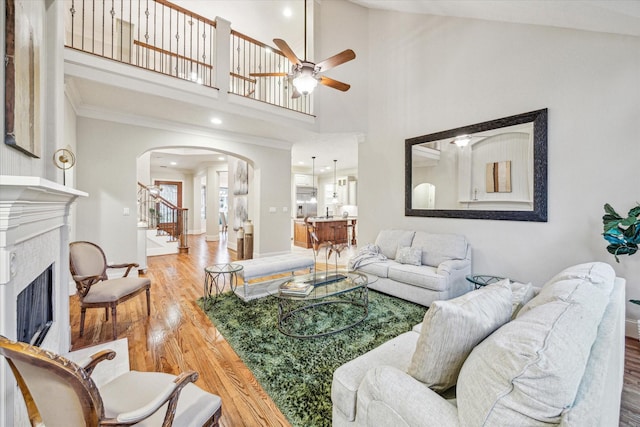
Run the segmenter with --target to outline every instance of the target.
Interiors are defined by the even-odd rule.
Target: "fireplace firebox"
[[[53,263],[48,267],[22,291],[18,294],[17,301],[17,337],[18,341],[28,343],[32,345],[39,346],[43,341],[53,321]]]

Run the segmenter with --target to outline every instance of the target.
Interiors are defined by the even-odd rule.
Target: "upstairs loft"
[[[221,110],[228,114],[254,121],[277,121],[280,128],[266,133],[261,125],[260,136],[279,140],[287,132],[287,140],[312,138],[316,118],[313,114],[313,94],[292,98],[293,85],[286,76],[271,76],[253,77],[253,73],[284,73],[291,69],[292,64],[282,52],[275,48],[232,29],[229,22],[220,18],[210,19],[164,0],[124,0],[87,2],[75,0],[64,0],[65,44],[65,74],[68,92],[79,94],[80,104],[97,105],[132,116],[154,115],[152,110],[167,110],[166,120],[176,119],[181,114],[190,118],[204,114],[203,108],[209,111]],[[144,93],[171,100],[172,108],[168,109],[155,102],[141,102],[138,93]],[[207,116],[197,126],[211,127]],[[251,125],[242,125],[242,131],[252,135]],[[96,111],[84,111],[84,115],[101,115]],[[140,101],[133,105],[128,101],[133,99]]]

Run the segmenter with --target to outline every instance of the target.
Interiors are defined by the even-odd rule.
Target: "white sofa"
[[[462,235],[429,233],[421,231],[393,230],[381,230],[378,235],[373,246],[369,245],[349,262],[350,267],[367,274],[369,278],[369,288],[416,303],[426,306],[437,300],[444,300],[459,296],[474,288],[464,277],[471,274],[471,247]],[[408,248],[418,256],[417,262],[411,264],[411,257],[407,260],[397,258],[399,248]],[[361,252],[375,252],[376,249],[383,257],[368,256],[376,253],[366,254]]]
[[[422,324],[338,368],[334,373],[332,386],[333,426],[498,426],[617,426],[624,372],[624,322],[625,280],[617,277],[610,265],[601,263],[589,263],[567,268],[550,280],[514,317],[492,331],[485,318],[504,316],[504,304],[491,302],[505,297],[504,283],[489,286],[449,301],[439,301],[429,308]],[[489,335],[472,344],[467,352],[459,350],[436,362],[427,360],[445,344],[470,336],[480,324]],[[443,393],[433,391],[434,386],[414,378],[416,368],[428,368],[419,375],[440,375],[441,371],[453,371],[456,386]],[[427,323],[437,318],[431,311],[446,312],[446,306],[462,314],[439,325]],[[458,320],[475,310],[482,320],[471,322],[466,326]],[[451,370],[449,365],[455,363],[458,357],[461,368]],[[428,351],[416,356],[423,346],[429,347]]]

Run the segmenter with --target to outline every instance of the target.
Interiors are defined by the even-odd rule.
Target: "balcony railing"
[[[292,85],[287,76],[255,77],[251,73],[287,73],[291,68],[291,63],[280,51],[248,36],[226,27],[221,31],[216,22],[165,0],[64,0],[66,9],[65,30],[65,46],[153,71],[270,104],[307,114],[312,114],[312,95],[291,99]],[[229,64],[230,71],[216,70],[216,64]],[[228,72],[229,80],[224,77]]]

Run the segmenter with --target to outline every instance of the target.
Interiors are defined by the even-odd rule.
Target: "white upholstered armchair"
[[[77,289],[77,294],[80,300],[81,310],[80,335],[83,336],[86,308],[105,308],[106,321],[109,321],[109,310],[111,310],[112,318],[113,339],[117,339],[117,305],[137,295],[142,292],[146,292],[147,315],[150,316],[150,279],[142,277],[127,277],[132,268],[138,267],[137,263],[128,263],[113,265],[107,264],[106,257],[101,248],[93,243],[84,241],[70,242],[70,270]],[[123,278],[109,279],[106,274],[107,268],[127,268]]]
[[[80,365],[53,353],[24,343],[12,341],[0,335],[0,355],[4,356],[9,364],[24,398],[32,426],[131,426],[194,426],[217,426],[221,413],[221,401],[218,396],[208,393],[191,383],[199,377],[195,371],[184,372],[178,376],[162,373],[129,371],[98,388],[91,378],[92,371],[100,361],[114,359],[115,351],[104,350],[95,354]]]

